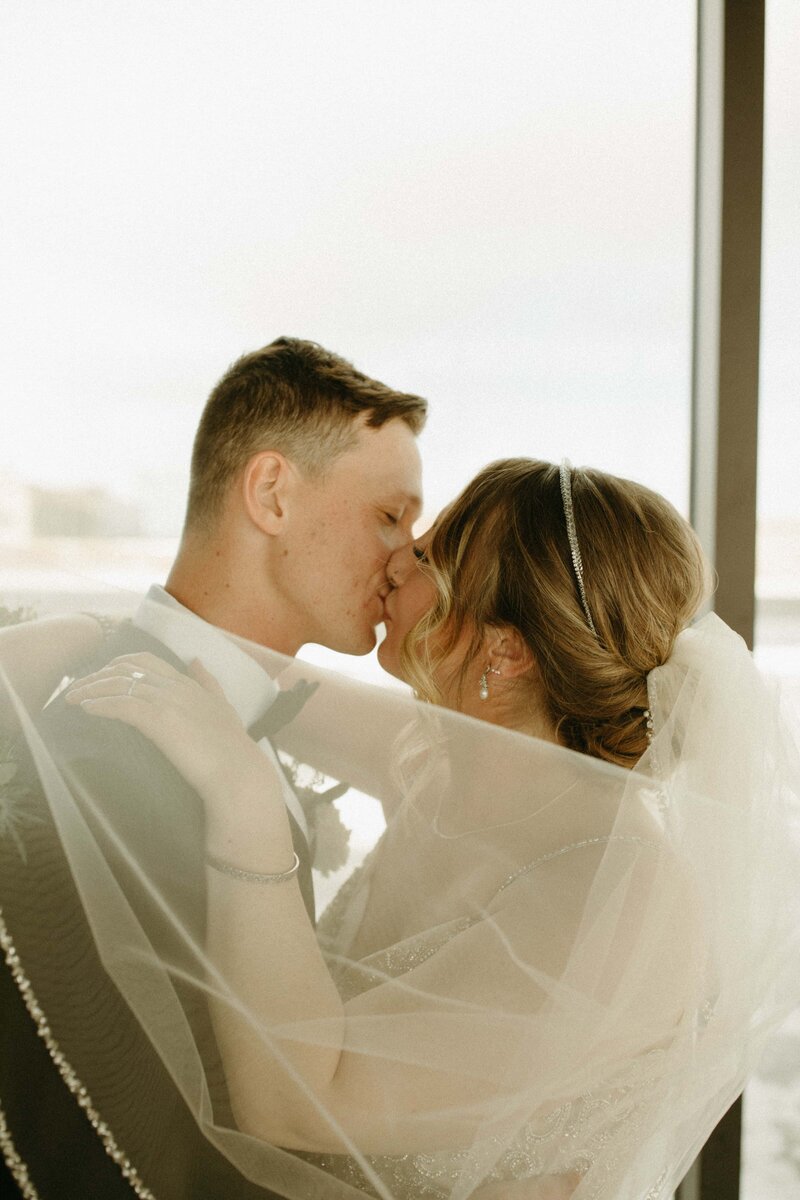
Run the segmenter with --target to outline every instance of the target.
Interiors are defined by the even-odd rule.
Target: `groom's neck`
[[[252,561],[242,562],[224,546],[217,544],[187,544],[183,542],[165,584],[165,590],[185,607],[206,621],[239,637],[293,657],[306,639],[298,629],[295,615],[285,611],[285,603],[259,574]]]

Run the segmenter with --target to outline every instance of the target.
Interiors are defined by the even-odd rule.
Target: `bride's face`
[[[401,662],[401,646],[406,635],[433,605],[436,598],[436,589],[425,569],[425,552],[432,535],[432,528],[410,544],[392,553],[387,566],[387,576],[392,586],[392,590],[384,601],[384,620],[386,635],[378,650],[378,660],[385,671],[401,679],[405,679]]]

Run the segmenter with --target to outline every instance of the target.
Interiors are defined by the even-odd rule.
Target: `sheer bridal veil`
[[[16,708],[15,773],[4,782],[0,848],[4,951],[31,1019],[54,1043],[53,1063],[108,1150],[147,1194],[165,1200],[180,1195],[168,1160],[180,1160],[180,1122],[167,1129],[148,1099],[166,1079],[206,1141],[267,1193],[290,1197],[549,1197],[666,1200],[753,1067],[765,1038],[798,999],[797,805],[800,777],[794,744],[742,641],[711,614],[680,635],[670,661],[649,676],[653,742],[633,771],[273,655],[266,665],[282,689],[304,680],[306,703],[271,739],[304,799],[319,862],[324,863],[343,784],[352,831],[340,885],[317,930],[330,972],[344,1001],[346,1054],[366,1081],[363,1104],[384,1109],[380,1123],[317,1097],[318,1143],[274,1146],[236,1128],[227,1100],[224,1069],[202,1015],[211,994],[241,1011],[247,1006],[204,947],[205,895],[197,864],[203,837],[202,812],[186,802],[182,780],[139,751],[138,736],[107,723],[110,767],[96,768],[81,732],[93,718],[77,712],[68,735]],[[326,1021],[274,1022],[248,1013],[254,1053],[263,1044],[291,1078],[289,1046],[326,1047],[343,1036]],[[116,738],[135,804],[113,802]]]

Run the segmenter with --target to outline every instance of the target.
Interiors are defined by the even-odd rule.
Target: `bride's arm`
[[[42,707],[58,684],[69,671],[99,648],[104,637],[99,622],[89,615],[76,614],[43,618],[0,629],[0,727],[13,727],[16,722],[8,691],[9,683],[28,711],[36,711]]]
[[[344,1033],[343,1006],[323,958],[295,876],[282,883],[257,885],[209,867],[207,871],[207,951],[222,989],[232,995],[230,1004],[221,996],[210,1003],[234,1112],[242,1128],[274,1143],[300,1148],[308,1145],[307,1114],[303,1093],[324,1097],[325,1106],[341,1057]],[[280,874],[292,866],[294,851],[281,782],[273,765],[252,741],[213,679],[196,666],[202,687],[157,658],[147,653],[122,657],[94,675],[76,682],[67,693],[67,703],[81,706],[86,714],[121,720],[137,728],[164,753],[205,800],[208,856],[259,874]],[[330,1036],[324,1047],[276,1037],[274,1030],[306,1020],[323,1023]]]
[[[371,701],[368,689],[354,690],[348,696],[348,721],[341,720],[342,693],[340,684],[337,688],[326,687],[323,677],[319,686],[304,706],[299,718],[279,731],[273,738],[275,746],[326,775],[349,784],[352,789],[376,798],[381,804],[387,821],[391,818],[401,797],[386,764],[398,731],[409,718],[409,705],[407,696],[393,697],[388,690],[381,694],[380,705]],[[313,675],[300,667],[296,673],[300,678],[315,681]],[[281,681],[293,678],[286,672]]]
[[[277,677],[282,689],[290,690],[297,683],[312,685],[309,697],[293,720],[270,737],[275,748],[333,778],[349,784],[351,788],[376,798],[381,804],[388,823],[402,798],[399,785],[389,767],[399,738],[407,731],[416,714],[411,689],[375,685],[337,677],[332,681],[331,673],[297,658],[288,668],[280,660],[277,673],[267,653],[260,660],[270,674]]]

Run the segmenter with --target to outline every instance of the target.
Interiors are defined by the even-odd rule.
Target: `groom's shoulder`
[[[121,655],[145,652],[154,654],[179,670],[185,671],[184,663],[160,641],[150,634],[136,626],[133,621],[127,620],[120,623],[105,640],[101,649],[94,658],[91,670],[97,670]]]
[[[184,665],[165,645],[129,621],[124,621],[106,638],[97,652],[75,666],[74,672],[36,718],[36,724],[48,747],[59,759],[81,757],[115,759],[121,763],[130,758],[152,757],[152,745],[132,728],[119,722],[90,718],[79,708],[66,703],[66,685],[74,679],[99,671],[119,656],[145,652],[158,656],[178,670],[185,671]]]
[[[124,722],[91,715],[66,701],[64,688],[41,712],[35,723],[46,750],[86,812],[98,804],[119,835],[134,847],[142,847],[157,860],[156,868],[165,878],[170,874],[169,853],[191,834],[192,846],[200,836],[202,803],[188,783],[148,738]],[[120,655],[149,651],[183,670],[181,662],[158,641],[127,622],[106,639],[100,655],[76,668],[77,677],[96,671]],[[150,847],[150,835],[157,830],[158,836]]]

